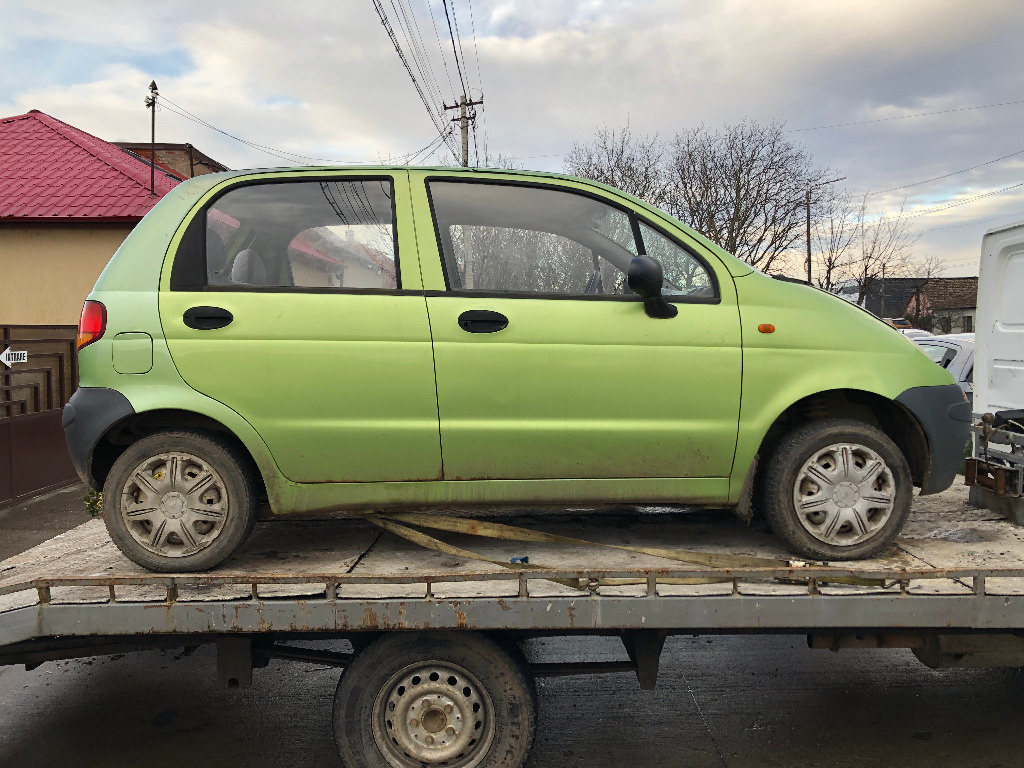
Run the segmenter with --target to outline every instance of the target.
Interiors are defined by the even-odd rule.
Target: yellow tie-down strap
[[[429,550],[466,559],[489,563],[513,570],[560,570],[556,568],[528,562],[509,562],[492,558],[444,542],[410,526],[508,541],[576,545],[607,548],[647,555],[688,564],[708,567],[737,569],[760,568],[790,569],[804,566],[804,562],[753,556],[601,543],[498,523],[436,514],[408,512],[376,512],[360,515],[364,519],[385,530]],[[722,583],[735,580],[730,576],[710,576],[705,578],[657,578],[660,584],[680,585]],[[886,580],[846,576],[818,580],[819,582],[885,587]],[[615,586],[647,583],[645,579],[601,579],[596,586]],[[808,583],[804,580],[786,578],[785,583]],[[560,583],[577,588],[580,584],[556,579]]]

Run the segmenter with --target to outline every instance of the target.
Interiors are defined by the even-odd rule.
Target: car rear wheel
[[[767,464],[765,482],[765,513],[771,527],[801,556],[823,560],[847,560],[871,557],[892,543],[905,524],[912,503],[912,481],[907,461],[897,446],[880,430],[861,422],[839,419],[826,419],[807,423],[795,429],[783,438]]]
[[[245,467],[245,462],[233,446],[209,434],[187,431],[174,431],[151,435],[133,444],[117,459],[103,488],[103,518],[113,541],[128,558],[149,570],[165,572],[203,571],[216,566],[240,548],[250,534],[257,517],[258,499],[252,478]]]
[[[361,650],[342,676],[335,695],[334,712],[335,739],[343,762],[349,768],[422,768],[429,765],[450,768],[518,768],[526,761],[533,738],[536,718],[535,691],[525,663],[519,651],[505,647],[481,635],[462,632],[401,632],[382,636]]]

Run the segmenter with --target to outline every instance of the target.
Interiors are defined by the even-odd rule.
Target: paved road
[[[530,767],[607,768],[650,766],[669,768],[737,768],[895,766],[901,768],[1011,768],[1024,763],[1024,673],[1013,671],[960,670],[935,672],[921,666],[908,651],[810,651],[801,637],[670,637],[658,691],[642,692],[629,674],[548,679],[540,687],[541,724]],[[99,660],[51,663],[30,672],[20,668],[0,668],[0,765],[14,768],[180,766],[199,768],[339,766],[330,735],[331,700],[339,673],[333,669],[277,661],[257,673],[252,689],[221,691],[214,686],[214,655],[206,648],[186,657],[180,652],[149,652]],[[585,652],[588,658],[622,658],[617,641],[600,638],[532,641],[527,651],[537,660],[565,659]]]
[[[37,497],[16,506],[0,509],[0,561],[26,550],[82,523],[89,519],[83,498],[86,492],[85,486],[80,483],[75,483],[69,487]]]

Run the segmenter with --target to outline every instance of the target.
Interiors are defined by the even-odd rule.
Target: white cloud
[[[813,0],[631,1],[475,0],[472,8],[478,36],[473,42],[467,1],[450,0],[460,25],[468,81],[478,88],[476,49],[486,98],[486,133],[491,152],[536,157],[533,165],[556,170],[571,142],[587,139],[598,124],[630,122],[637,131],[667,134],[702,123],[714,125],[746,118],[787,120],[793,128],[870,120],[1013,100],[1024,91],[1019,39],[1024,26],[1024,12],[1016,2],[988,0],[966,4],[949,0]],[[89,46],[89,68],[54,74],[54,81],[0,89],[0,115],[37,108],[109,139],[146,139],[150,122],[142,101],[153,77],[165,96],[224,130],[257,143],[313,157],[368,161],[417,149],[437,136],[370,3],[238,1],[215,3],[186,0],[159,4],[39,2],[28,5],[1,1],[0,68],[31,67],[24,50],[39,56]],[[1017,129],[1023,105],[792,134],[810,148],[818,161],[842,172],[857,191],[883,189],[948,173],[1024,148]],[[1024,163],[1006,162],[878,198],[874,204],[897,207],[905,193],[909,210],[1015,183]],[[403,42],[411,63],[420,56],[432,60],[434,79],[422,83],[434,100],[453,100],[455,74],[442,6],[435,0],[409,0],[418,13],[422,52]],[[159,139],[187,142],[237,168],[285,162],[167,112],[158,114]],[[914,220],[930,228],[1024,210],[1024,198],[1008,193]],[[983,224],[925,232],[919,250],[964,258],[977,249]],[[427,8],[432,8],[443,40],[436,39]],[[400,18],[390,19],[402,37]]]

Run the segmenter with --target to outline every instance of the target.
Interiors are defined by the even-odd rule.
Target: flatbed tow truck
[[[909,648],[929,667],[1024,666],[1024,531],[992,512],[970,507],[962,482],[938,496],[919,498],[904,533],[883,558],[844,564],[783,563],[780,567],[712,567],[667,560],[643,553],[644,548],[677,546],[693,552],[785,561],[786,556],[766,530],[721,513],[631,509],[518,516],[501,521],[592,543],[535,543],[479,538],[463,533],[437,535],[451,546],[476,552],[480,562],[431,550],[362,520],[287,520],[262,523],[246,552],[214,572],[178,575],[147,574],[120,555],[98,520],[88,522],[0,564],[0,663],[34,667],[51,660],[114,654],[134,650],[216,644],[218,683],[226,687],[247,687],[255,670],[273,658],[344,667],[335,706],[335,735],[346,764],[377,765],[359,759],[373,739],[389,741],[396,765],[507,765],[490,747],[509,735],[479,717],[459,718],[483,708],[528,751],[535,722],[533,713],[502,723],[500,705],[517,681],[478,671],[458,680],[449,670],[463,667],[430,654],[447,645],[520,669],[518,684],[530,698],[535,676],[634,672],[642,688],[654,688],[664,639],[672,634],[804,634],[813,648]],[[514,646],[518,639],[581,634],[619,635],[624,645],[623,660],[527,664]],[[394,725],[386,711],[421,679],[428,693]],[[369,688],[367,717],[355,717],[343,707],[354,688]],[[387,670],[387,655],[360,654],[376,646],[386,651],[400,637],[395,670]],[[350,639],[355,654],[310,647]],[[378,709],[388,724],[377,728]],[[358,659],[373,656],[372,668]]]

